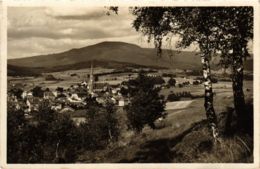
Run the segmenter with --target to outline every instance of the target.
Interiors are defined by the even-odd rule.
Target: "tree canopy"
[[[152,128],[155,128],[154,123],[155,120],[162,116],[162,114],[164,110],[165,103],[163,97],[159,95],[160,88],[155,88],[156,81],[151,77],[148,77],[143,74],[140,73],[136,79],[131,80],[127,83],[127,87],[130,98],[130,104],[126,107],[127,115],[130,127],[131,128],[138,132],[141,132],[144,126],[147,124]]]

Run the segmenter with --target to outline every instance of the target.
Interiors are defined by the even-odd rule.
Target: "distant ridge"
[[[97,44],[80,48],[75,49],[71,49],[60,53],[36,56],[24,58],[14,59],[8,59],[8,71],[13,73],[21,68],[29,72],[34,70],[38,73],[44,72],[61,71],[73,69],[78,69],[89,68],[89,61],[95,60],[95,66],[106,67],[114,67],[114,68],[127,66],[144,67],[166,68],[181,69],[187,69],[200,70],[201,68],[200,58],[196,52],[182,51],[180,52],[167,50],[163,50],[163,54],[161,58],[157,58],[155,49],[147,48],[142,48],[137,45],[123,42],[112,42],[106,41]],[[172,57],[169,57],[169,53],[171,53]],[[215,61],[218,60],[216,57]]]

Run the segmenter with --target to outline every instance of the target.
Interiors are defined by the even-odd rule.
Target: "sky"
[[[111,15],[106,15],[107,9],[103,7],[80,8],[80,7],[75,8],[53,7],[8,7],[8,58],[19,58],[44,54],[58,53],[75,48],[83,47],[106,41],[121,41],[136,44],[142,47],[153,47],[153,44],[148,44],[145,38],[140,33],[136,32],[132,26],[133,16],[129,13],[128,8],[120,8],[118,15],[111,13]]]
[[[142,47],[151,48],[155,46],[151,43],[147,43],[147,39],[140,33],[135,31],[136,30],[131,26],[134,18],[129,12],[128,8],[120,7],[118,16],[112,12],[110,16],[106,15],[107,9],[103,7],[56,7],[8,7],[8,59],[27,57],[48,54],[63,52],[75,48],[79,48],[99,43],[105,41],[119,41],[136,44]],[[175,49],[174,45],[178,38],[174,36],[171,41],[171,45],[164,42],[162,48],[168,48]],[[184,50],[198,50],[197,46],[192,46]],[[252,52],[252,42],[250,42],[249,47]]]

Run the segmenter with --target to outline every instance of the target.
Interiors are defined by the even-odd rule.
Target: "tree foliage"
[[[76,126],[71,117],[71,114],[65,113],[61,114],[51,109],[49,101],[45,100],[39,105],[39,110],[31,113],[31,117],[27,118],[26,119],[24,110],[20,109],[18,111],[12,103],[8,103],[8,139],[7,143],[8,159],[8,163],[73,163],[78,158],[79,152],[89,150],[93,151],[104,148],[114,141],[118,139],[120,132],[116,114],[117,108],[108,99],[104,105],[99,104],[94,97],[88,97],[86,100],[86,117],[87,121],[79,126]]]
[[[37,86],[32,89],[32,93],[34,97],[38,97],[42,98],[44,95],[44,90],[39,86]]]
[[[126,107],[127,115],[130,127],[136,131],[137,132],[141,132],[144,126],[147,124],[152,128],[155,128],[154,123],[155,120],[162,116],[163,110],[164,112],[164,107],[165,103],[162,96],[158,96],[160,95],[158,93],[160,89],[154,87],[155,84],[152,78],[148,77],[143,74],[139,74],[137,78],[133,80],[130,80],[127,85],[128,87],[129,96],[131,97],[130,104]]]
[[[168,85],[171,86],[175,86],[176,84],[176,80],[174,78],[170,78],[168,82]]]
[[[104,105],[98,103],[95,98],[94,98],[90,96],[86,98],[86,114],[87,122],[83,124],[80,127],[80,131],[81,129],[83,134],[82,137],[84,146],[88,149],[93,150],[101,149],[107,146],[109,143],[118,139],[120,132],[118,123],[116,115],[116,110],[117,112],[115,105],[107,99]]]
[[[136,17],[133,23],[134,28],[139,31],[148,36],[148,42],[152,38],[159,55],[160,57],[162,51],[161,49],[162,39],[170,40],[173,34],[174,35],[180,38],[176,45],[178,47],[185,48],[193,44],[198,44],[201,54],[203,66],[203,76],[204,76],[206,89],[211,88],[211,81],[209,61],[214,54],[220,54],[221,58],[219,64],[225,68],[231,67],[233,74],[232,80],[233,82],[234,104],[239,119],[246,118],[243,108],[245,106],[243,88],[243,59],[250,55],[249,54],[247,46],[249,41],[253,36],[253,7],[158,7],[134,7],[132,12]],[[214,115],[212,91],[205,91],[205,106],[207,113],[212,112]],[[246,123],[242,120],[239,120],[239,124]]]
[[[9,92],[15,96],[18,98],[16,99],[21,99],[22,97],[23,90],[19,88],[14,88],[16,87],[12,88],[11,88]]]

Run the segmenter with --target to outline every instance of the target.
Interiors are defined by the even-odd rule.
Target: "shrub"
[[[58,92],[63,93],[64,89],[65,88],[59,87],[57,87],[56,90]]]
[[[192,98],[193,97],[190,92],[189,92],[183,91],[185,92],[181,92],[173,93],[169,94],[167,98],[167,101],[178,101],[182,98]]]
[[[214,78],[211,79],[212,83],[217,83],[218,82],[217,78],[212,77]]]
[[[165,82],[163,78],[159,76],[158,77],[154,77],[152,78],[154,82],[152,83],[157,84],[164,84]]]
[[[174,78],[170,78],[168,82],[168,85],[171,86],[175,86],[176,84],[176,80]]]
[[[79,76],[75,73],[70,74],[71,77],[75,76]]]
[[[42,88],[38,86],[37,86],[32,89],[32,93],[34,97],[38,97],[42,98],[44,95],[44,90],[42,90]]]
[[[52,81],[57,80],[52,74],[48,74],[45,78],[46,81]]]
[[[15,96],[19,99],[21,99],[21,96],[23,92],[23,90],[19,88],[12,88],[9,92]]]

